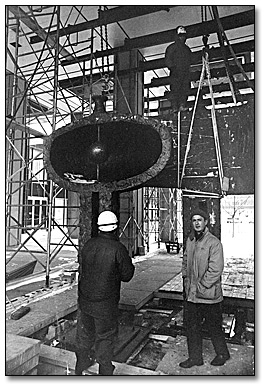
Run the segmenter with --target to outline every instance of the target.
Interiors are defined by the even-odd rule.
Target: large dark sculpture
[[[137,187],[157,175],[165,166],[170,156],[171,150],[171,135],[168,127],[158,121],[141,117],[137,115],[122,115],[106,113],[98,98],[98,108],[88,117],[54,131],[45,141],[45,165],[51,179],[62,187],[69,190],[85,194],[102,191],[120,191]]]

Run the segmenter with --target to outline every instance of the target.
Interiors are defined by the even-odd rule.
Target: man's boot
[[[75,375],[77,376],[81,376],[83,371],[93,365],[94,365],[95,361],[95,358],[90,356],[89,352],[87,351],[82,351],[78,352],[75,352],[77,360],[76,362],[75,371]]]
[[[106,367],[103,363],[103,365],[99,365],[99,375],[102,376],[112,376],[115,368],[115,366],[110,363],[111,364],[106,365]]]

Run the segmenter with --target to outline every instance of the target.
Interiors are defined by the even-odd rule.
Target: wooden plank
[[[183,294],[179,292],[159,291],[154,293],[154,297],[166,299],[173,300],[179,300],[183,301]]]
[[[30,371],[25,374],[25,376],[37,376],[37,371],[38,371],[37,367],[30,370]]]
[[[28,338],[15,335],[12,335],[8,333],[6,335],[6,374],[9,375],[14,371],[21,365],[40,353],[40,346],[41,342],[38,340]]]
[[[161,283],[160,281],[153,279],[155,278],[148,279],[145,277],[144,276],[141,280],[139,277],[137,277],[128,284],[127,289],[132,290],[138,290],[142,292],[145,291],[149,292],[150,291],[152,292],[159,289],[162,284],[163,284],[164,280],[163,279]],[[124,287],[123,292],[125,289]]]
[[[66,370],[68,365],[68,370],[70,371],[70,375],[74,374],[75,365],[76,361],[75,353],[52,347],[42,345],[40,353],[40,364],[38,368],[38,374],[43,376],[47,375],[67,375]],[[135,376],[148,375],[152,376],[163,375],[162,371],[158,371],[158,372],[136,367],[123,363],[112,361],[116,368],[114,374],[115,375],[131,375]],[[99,366],[97,363],[84,372],[85,375],[97,375]]]
[[[74,285],[69,288],[59,293],[41,300],[30,305],[31,311],[22,318],[18,320],[6,319],[6,330],[12,334],[24,336],[29,336],[43,328],[53,323],[57,320],[77,310],[77,286]]]
[[[116,376],[155,376],[166,375],[161,371],[154,371],[147,369],[142,368],[129,365],[130,364],[121,363],[113,361],[113,365],[115,365],[115,369],[113,375]],[[95,364],[95,365],[89,368],[86,371],[82,372],[86,375],[97,375],[98,373],[98,364]]]
[[[150,334],[149,334],[149,338],[153,340],[159,341],[166,342],[172,337],[167,335]],[[175,339],[174,337],[173,340]]]
[[[118,362],[125,362],[129,357],[132,353],[146,337],[150,334],[151,330],[150,328],[146,328],[144,329],[140,329],[140,331],[132,341],[118,354],[113,358]]]
[[[20,365],[18,367],[11,371],[10,376],[22,376],[28,374],[29,371],[30,373],[33,369],[37,368],[39,361],[39,356],[38,354],[36,355],[27,361]]]
[[[45,363],[41,361],[37,369],[37,376],[69,376],[67,375],[75,376],[75,370],[70,368],[56,365],[47,363]]]
[[[170,315],[173,313],[173,310],[158,309],[152,308],[147,308],[145,309],[141,309],[140,311],[141,313],[152,312],[157,313],[161,313],[165,314]]]
[[[126,331],[125,333],[121,333],[121,331],[119,331],[118,336],[118,340],[117,338],[116,345],[114,351],[114,357],[115,357],[135,338],[140,331],[139,327],[134,330],[130,329],[132,328],[130,326]]]
[[[67,350],[52,347],[44,345],[41,345],[40,354],[40,363],[50,364],[56,366],[66,368],[68,367],[73,370],[75,369],[76,361],[76,357],[75,353]]]
[[[153,298],[154,294],[152,290],[148,291],[141,291],[129,289],[125,289],[121,291],[121,296],[119,306],[120,309],[132,310],[136,309],[137,310],[141,308],[144,304]]]

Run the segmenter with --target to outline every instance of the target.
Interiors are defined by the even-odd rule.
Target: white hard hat
[[[98,222],[97,222],[99,231],[108,232],[115,230],[117,227],[117,225],[118,221],[116,216],[113,212],[109,211],[104,211],[102,212],[101,212],[98,218]]]
[[[177,34],[186,34],[186,30],[184,26],[181,26],[177,27],[176,32],[177,30]]]

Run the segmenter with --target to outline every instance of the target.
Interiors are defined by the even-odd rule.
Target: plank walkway
[[[39,282],[35,281],[34,286],[37,291],[38,286],[42,291],[38,292],[40,298],[38,299],[37,295],[31,295],[31,283],[29,282],[30,289],[28,293],[27,285],[23,285],[23,291],[19,286],[7,291],[8,296],[13,298],[13,305],[16,305],[16,297],[17,299],[17,304],[21,304],[22,302],[31,308],[30,312],[17,321],[10,319],[10,303],[7,303],[6,322],[6,331],[16,335],[29,336],[72,312],[76,311],[77,307],[77,284],[62,286],[61,285],[53,291],[49,290],[48,293],[41,287],[44,286],[44,280]],[[178,254],[168,254],[165,250],[154,254],[153,256],[140,257],[138,262],[135,261],[135,273],[133,279],[128,283],[122,283],[121,295],[119,307],[121,309],[137,311],[147,302],[152,299],[159,288],[169,281],[179,273],[181,269],[181,260]],[[15,294],[19,291],[19,297]],[[35,297],[34,302],[31,296]]]
[[[169,254],[164,250],[151,256],[141,257],[137,263],[135,259],[135,273],[133,279],[128,283],[122,283],[120,303],[120,309],[138,311],[146,303],[154,297],[163,297],[163,295],[175,295],[181,299],[181,294],[183,289],[182,285],[181,268],[182,260],[178,254]],[[23,302],[32,308],[29,313],[17,321],[10,319],[10,308],[6,315],[6,332],[17,335],[28,336],[51,324],[70,313],[76,311],[77,307],[77,284],[69,285],[67,283],[66,287],[61,286],[53,292],[47,292],[41,291],[41,298],[31,303],[31,295],[27,295],[27,286],[24,284],[24,298],[26,294],[29,301]],[[254,262],[250,260],[235,258],[230,258],[226,260],[223,277],[224,297],[230,299],[241,299],[242,301],[246,299],[250,302],[254,302],[254,274],[253,270]],[[8,291],[8,295],[16,298],[16,291],[22,293],[19,288],[14,288],[14,290]],[[44,280],[41,282],[44,287]]]
[[[254,263],[253,259],[245,258],[226,258],[225,263],[224,270],[222,278],[223,292],[225,298],[244,299],[250,300],[254,300]],[[182,275],[183,274],[179,273],[167,283],[162,286],[158,292],[183,293]]]
[[[169,254],[164,250],[163,250],[148,258],[142,259],[137,263],[135,263],[135,271],[133,279],[128,283],[122,283],[120,306],[119,304],[120,309],[129,309],[138,310],[147,302],[153,298],[155,293],[163,286],[180,273],[181,270],[182,260],[178,254]]]

